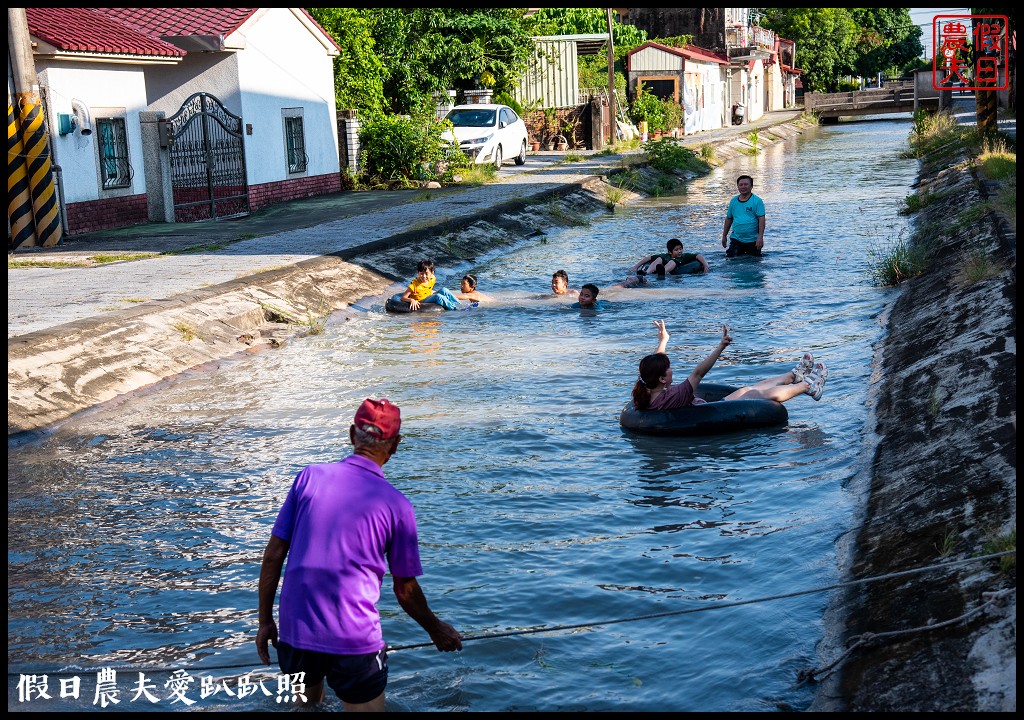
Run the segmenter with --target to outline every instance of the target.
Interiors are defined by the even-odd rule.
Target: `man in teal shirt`
[[[761,256],[765,226],[765,207],[762,199],[752,193],[753,179],[748,175],[740,175],[737,180],[738,194],[731,199],[728,208],[721,241],[724,249],[728,246],[726,253],[727,257],[737,257],[743,255]],[[730,239],[730,229],[732,234]]]

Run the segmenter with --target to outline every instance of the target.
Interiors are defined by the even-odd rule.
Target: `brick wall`
[[[249,186],[250,213],[262,207],[289,200],[317,196],[341,191],[341,180],[339,172],[323,175],[293,179]]]
[[[71,235],[139,224],[148,223],[148,207],[146,194],[133,195],[67,204],[65,208],[68,232]]]

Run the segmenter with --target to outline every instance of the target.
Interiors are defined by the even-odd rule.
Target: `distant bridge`
[[[912,112],[920,106],[933,111],[938,111],[940,101],[938,91],[922,96],[916,92],[913,81],[904,83],[893,83],[880,89],[834,93],[805,93],[804,98],[804,107],[806,112],[812,112],[824,122],[837,122],[840,116],[858,116],[891,113],[901,113]]]

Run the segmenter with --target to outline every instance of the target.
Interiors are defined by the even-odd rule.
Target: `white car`
[[[525,123],[511,107],[498,104],[468,104],[454,106],[444,118],[453,124],[453,130],[446,132],[441,136],[451,142],[457,141],[462,151],[476,164],[492,164],[499,169],[506,158],[513,157],[516,165],[523,165],[526,161],[528,142],[528,133]]]

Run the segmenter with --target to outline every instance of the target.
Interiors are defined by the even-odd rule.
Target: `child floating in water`
[[[459,300],[450,291],[443,287],[435,290],[434,262],[430,259],[425,259],[418,262],[417,267],[417,276],[412,280],[404,293],[393,297],[393,301],[408,303],[410,310],[414,311],[419,310],[422,303],[435,303],[449,310],[456,310],[460,308]]]
[[[703,255],[691,253],[683,253],[683,242],[676,237],[667,241],[666,246],[668,253],[651,255],[638,262],[630,269],[630,273],[634,273],[640,275],[655,274],[659,275],[698,272],[705,272],[709,271],[709,266]]]
[[[460,292],[454,295],[460,300],[474,302],[478,302],[492,300],[489,296],[476,290],[477,284],[477,278],[471,274],[466,274],[462,279],[460,285]]]

